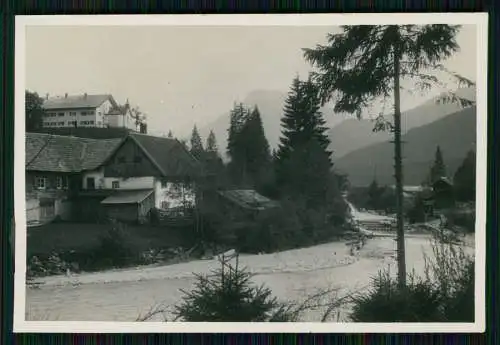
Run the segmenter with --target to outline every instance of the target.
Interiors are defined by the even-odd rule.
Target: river
[[[135,321],[138,316],[144,314],[152,307],[159,304],[171,306],[180,302],[183,294],[181,289],[187,290],[192,288],[194,282],[193,273],[208,274],[220,264],[215,260],[198,260],[174,265],[142,267],[68,276],[56,276],[40,279],[43,283],[39,289],[26,288],[26,320],[84,321]],[[356,256],[350,256],[349,248],[344,242],[336,242],[271,254],[257,255],[240,255],[239,264],[255,274],[253,281],[257,284],[266,284],[280,300],[300,301],[322,289],[339,288],[340,294],[365,288],[380,269],[389,267],[392,272],[396,272],[394,257],[396,243],[392,237],[370,239]],[[424,266],[424,253],[431,254],[430,238],[422,235],[406,238],[406,254],[408,271],[414,270],[422,274]],[[313,310],[304,314],[302,321],[319,321],[322,310]],[[377,216],[365,212],[361,212],[352,207],[352,214],[355,219],[366,219]],[[341,310],[340,318],[345,319],[347,310]],[[151,320],[159,320],[160,314]]]

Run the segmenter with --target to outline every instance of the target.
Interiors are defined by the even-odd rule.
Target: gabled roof
[[[280,206],[279,203],[264,196],[258,193],[254,190],[226,190],[224,191],[219,191],[218,193],[225,198],[230,201],[245,209],[263,210]]]
[[[66,97],[56,97],[50,98],[45,100],[43,106],[45,110],[67,109],[88,108],[95,108],[101,105],[108,99],[115,108],[117,104],[112,95],[106,94],[101,94],[99,95],[69,95]]]
[[[189,176],[194,177],[199,176],[202,172],[202,166],[198,160],[176,139],[152,136],[150,135],[135,133],[130,133],[129,137],[137,143],[137,144],[151,161],[156,166],[163,176],[168,177],[174,177]]]
[[[25,140],[26,163],[25,164],[26,170],[35,171],[58,172],[79,172],[87,170],[93,170],[101,166],[105,161],[119,146],[123,139],[118,138],[114,139],[93,139],[54,135],[42,133],[26,133]]]

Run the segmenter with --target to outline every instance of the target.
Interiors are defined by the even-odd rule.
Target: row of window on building
[[[66,176],[57,176],[55,180],[55,188],[58,189],[67,189],[68,187],[68,177]],[[49,187],[48,182],[48,178],[44,176],[37,176],[35,179],[35,187],[38,189],[46,189]]]
[[[67,176],[56,176],[55,181],[55,185],[51,187],[54,188],[60,190],[64,190],[68,189],[68,185],[69,185]],[[35,188],[42,190],[48,189],[52,186],[49,185],[47,176],[36,176],[35,181]],[[95,181],[95,177],[90,177],[86,179],[87,185],[87,189],[96,189]],[[120,188],[120,181],[112,181],[112,189],[116,189]]]
[[[48,117],[65,116],[65,112],[50,112],[45,115]],[[81,111],[80,114],[84,116],[89,115],[95,115],[95,111]],[[69,112],[69,115],[72,116],[76,116],[77,114],[77,112]],[[100,112],[99,113],[100,115]]]
[[[47,127],[58,127],[71,126],[75,126],[77,123],[78,122],[76,121],[67,121],[67,125],[65,121],[58,121],[56,122],[44,122],[44,126]],[[85,126],[86,125],[94,125],[95,123],[95,121],[81,121],[77,124],[81,125]],[[101,126],[102,122],[101,121],[97,121],[97,126]]]

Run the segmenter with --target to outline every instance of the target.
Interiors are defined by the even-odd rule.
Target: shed
[[[139,190],[126,190],[118,191],[101,201],[101,205],[103,205],[106,214],[108,218],[118,220],[118,221],[144,223],[148,220],[149,213],[152,208],[154,208],[154,189],[141,189]]]
[[[246,217],[252,217],[263,212],[274,209],[280,206],[279,202],[270,199],[260,194],[254,190],[225,190],[217,192],[223,202],[221,212],[225,213],[229,217],[235,218]]]

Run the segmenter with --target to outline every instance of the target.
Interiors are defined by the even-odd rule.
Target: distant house
[[[433,192],[433,196],[436,208],[443,208],[451,206],[454,204],[454,192],[453,183],[446,177],[441,177],[434,182],[432,186]]]
[[[113,128],[128,128],[126,129],[137,131],[137,124],[135,119],[132,114],[130,106],[129,106],[128,102],[123,106],[117,106],[111,109],[106,115],[106,123],[108,127]]]
[[[63,97],[54,97],[45,99],[43,105],[45,112],[43,123],[43,128],[69,128],[94,127],[98,128],[115,127],[127,128],[132,130],[136,130],[135,123],[132,118],[129,107],[119,107],[112,95],[105,94],[93,95],[84,94],[82,95],[70,95],[67,94]]]
[[[26,133],[26,173],[28,218],[34,221],[59,216],[64,219],[86,220],[90,221],[109,217],[127,221],[133,220],[143,222],[153,207],[166,210],[182,207],[193,207],[196,202],[196,189],[195,182],[202,172],[199,162],[175,139],[162,138],[133,133],[122,139],[92,139],[36,133]]]
[[[404,185],[403,188],[403,196],[406,198],[412,198],[416,195],[424,190],[424,187],[422,186],[416,186]],[[392,190],[395,190],[397,186],[393,185],[391,187]]]

